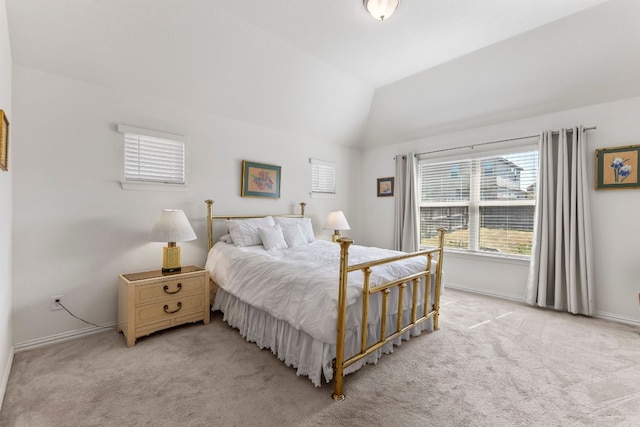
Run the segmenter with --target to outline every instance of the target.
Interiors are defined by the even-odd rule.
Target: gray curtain
[[[593,286],[594,281],[591,224],[589,205],[590,182],[588,182],[586,165],[587,153],[586,135],[582,127],[567,130],[563,129],[556,135],[549,131],[541,133],[539,145],[539,174],[532,255],[527,285],[525,300],[528,304],[563,310],[576,314],[592,315],[594,311]]]
[[[394,249],[409,252],[417,251],[419,246],[418,231],[417,167],[417,161],[413,152],[406,155],[396,155],[395,191],[394,243]]]

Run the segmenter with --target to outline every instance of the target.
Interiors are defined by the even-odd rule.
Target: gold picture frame
[[[8,163],[9,129],[9,122],[4,110],[0,110],[0,169],[8,172]]]
[[[281,170],[281,166],[272,165],[247,161],[243,159],[242,164],[242,174],[241,197],[248,197],[280,198]]]
[[[639,173],[638,168],[640,161],[640,145],[632,145],[597,149],[596,152],[596,189],[619,189],[640,188]]]

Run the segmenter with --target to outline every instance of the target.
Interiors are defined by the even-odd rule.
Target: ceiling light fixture
[[[382,21],[386,19],[394,13],[399,4],[400,0],[363,0],[363,3],[368,12],[376,19]]]

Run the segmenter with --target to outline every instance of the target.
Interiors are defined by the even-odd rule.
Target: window
[[[437,229],[446,228],[445,247],[480,253],[530,256],[531,252],[538,167],[538,148],[531,147],[528,151],[507,153],[490,156],[443,162],[420,160],[418,168],[418,186],[420,194],[420,246],[437,246]]]
[[[184,137],[155,131],[119,125],[117,130],[124,135],[124,165],[123,188],[130,188],[126,184],[147,184],[185,186],[185,146]]]
[[[310,159],[312,174],[311,172],[312,177],[311,181],[312,187],[311,194],[312,196],[331,197],[335,195],[336,191],[336,168],[334,163],[316,159]]]

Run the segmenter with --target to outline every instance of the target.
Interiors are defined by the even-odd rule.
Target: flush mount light
[[[381,21],[386,19],[394,13],[399,4],[399,0],[363,0],[363,3],[368,12],[376,19],[381,20]]]

